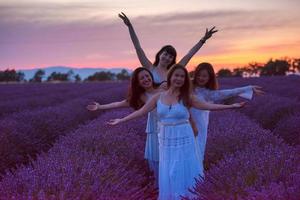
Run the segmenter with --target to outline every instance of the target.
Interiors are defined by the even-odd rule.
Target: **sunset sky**
[[[125,67],[133,69],[140,65],[126,27],[116,15],[121,11],[125,12],[130,19],[140,40],[141,44],[149,59],[153,61],[156,53],[163,45],[170,44],[176,48],[178,55],[178,60],[187,53],[190,48],[204,35],[205,29],[214,26],[219,30],[200,50],[189,63],[189,69],[193,68],[196,64],[204,61],[212,63],[216,68],[244,66],[251,62],[267,62],[270,58],[295,57],[300,58],[300,0],[254,0],[250,1],[240,0],[155,0],[151,1],[137,0],[0,0],[0,71],[9,68],[20,69],[39,68],[51,66],[88,67]]]

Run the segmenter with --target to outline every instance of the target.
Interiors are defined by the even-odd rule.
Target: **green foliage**
[[[128,72],[127,72],[124,68],[121,72],[116,75],[117,79],[120,80],[129,80],[130,78],[130,76]]]
[[[232,76],[232,72],[228,69],[222,69],[218,71],[217,76],[220,77],[228,77]]]
[[[286,60],[277,60],[273,61],[272,59],[266,63],[262,69],[260,75],[263,76],[281,75],[284,75],[289,71],[290,65]]]
[[[31,80],[30,78],[30,82],[42,82],[42,78],[44,77],[45,73],[45,71],[41,69],[39,69],[39,71],[38,69]]]
[[[108,71],[109,72],[100,71],[102,72],[97,72],[85,79],[85,81],[100,81],[113,80],[115,75],[115,74],[112,73]]]
[[[7,69],[3,71],[0,71],[0,82],[18,82],[26,80],[24,78],[24,76],[25,76],[23,72],[16,72],[13,68],[12,70],[8,69]]]
[[[47,81],[70,81],[73,74],[73,71],[71,70],[66,73],[54,72],[53,71],[47,79]]]

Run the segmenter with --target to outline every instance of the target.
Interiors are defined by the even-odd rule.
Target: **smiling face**
[[[173,61],[174,63],[174,57],[173,55],[168,53],[167,51],[163,51],[159,56],[159,62],[165,66],[169,66]]]
[[[179,88],[183,86],[185,82],[185,72],[181,69],[178,69],[174,70],[174,71],[171,77],[171,84],[174,88],[175,87]]]
[[[145,89],[152,87],[152,81],[153,81],[149,72],[145,70],[143,70],[139,72],[138,77],[138,81],[139,85]]]
[[[197,86],[202,87],[204,87],[208,82],[210,78],[209,74],[207,70],[203,70],[199,71],[199,72],[195,78],[196,78],[196,80]]]

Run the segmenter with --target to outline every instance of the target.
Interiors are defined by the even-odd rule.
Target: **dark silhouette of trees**
[[[122,71],[120,73],[116,74],[112,73],[109,71],[105,72],[103,71],[94,73],[94,74],[86,78],[84,81],[99,81],[116,80],[129,80],[130,78],[130,74],[126,71],[128,70],[122,69]]]
[[[47,81],[64,81],[62,82],[70,81],[73,74],[74,74],[72,70],[70,70],[66,73],[54,72],[53,71],[47,79]]]
[[[75,78],[75,82],[80,82],[82,80],[80,76],[78,75],[80,74],[77,74],[73,77]]]
[[[106,72],[102,71],[101,72],[97,72],[90,76],[85,79],[85,81],[100,81],[113,80],[115,76],[116,75],[110,72]]]
[[[217,76],[220,77],[228,77],[232,76],[232,72],[228,69],[221,69],[217,72]]]
[[[263,76],[283,75],[284,75],[289,71],[290,65],[286,60],[277,60],[273,61],[272,59],[268,61],[261,70],[261,71],[260,75]]]
[[[228,69],[222,69],[216,74],[220,77],[237,76],[237,77],[246,76],[270,76],[285,75],[290,72],[292,73],[299,72],[300,72],[300,59],[282,58],[284,59],[278,59],[274,60],[270,59],[266,64],[260,64],[255,62],[253,63],[249,63],[247,67],[234,68],[232,72]]]
[[[12,69],[13,70],[7,69],[3,71],[0,71],[0,82],[18,82],[26,80],[24,78],[25,76],[23,72],[16,72],[16,70]]]
[[[38,83],[42,82],[42,80],[45,74],[45,71],[41,69],[37,70],[32,79],[28,80],[31,82],[40,82]]]
[[[120,80],[129,80],[130,78],[130,76],[128,72],[126,71],[128,70],[122,69],[122,71],[116,75],[117,79]]]

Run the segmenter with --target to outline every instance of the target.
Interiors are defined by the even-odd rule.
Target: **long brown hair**
[[[204,63],[200,63],[196,68],[194,72],[194,77],[192,83],[194,88],[198,86],[197,81],[197,77],[203,69],[207,71],[209,75],[209,79],[207,83],[206,83],[204,87],[211,90],[217,90],[218,88],[218,81],[217,83],[216,75],[214,71],[213,67],[210,63],[202,62]]]
[[[184,105],[187,107],[190,107],[191,105],[190,94],[191,96],[191,87],[190,78],[188,72],[186,68],[179,64],[176,64],[172,66],[168,72],[167,80],[168,88],[170,87],[171,83],[171,78],[175,70],[179,69],[183,70],[185,74],[185,78],[183,86],[180,89],[179,99],[178,99],[179,101],[182,100]]]
[[[167,66],[167,70],[168,69],[177,62],[176,61],[177,54],[176,49],[172,46],[170,45],[166,45],[162,47],[157,53],[155,57],[155,62],[154,60],[153,66],[157,67],[156,66],[158,65],[160,58],[159,58],[161,54],[165,51],[169,54],[173,56],[173,61]]]
[[[146,71],[150,74],[152,81],[152,85],[155,89],[156,87],[156,85],[154,85],[152,73],[146,68],[142,67],[139,67],[134,70],[132,75],[128,92],[127,101],[132,108],[136,110],[140,108],[146,103],[141,100],[141,95],[145,93],[145,89],[144,88],[140,86],[138,77],[139,73],[145,70]]]

